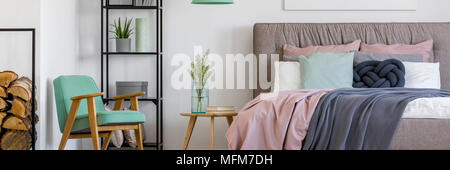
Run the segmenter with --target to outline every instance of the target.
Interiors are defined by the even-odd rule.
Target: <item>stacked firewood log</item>
[[[0,72],[0,143],[0,150],[28,150],[31,148],[32,138],[32,98],[32,81],[26,77],[20,77],[15,72],[9,71]],[[38,116],[35,114],[34,120],[34,124],[38,123]],[[34,103],[35,111],[37,108],[37,102]]]

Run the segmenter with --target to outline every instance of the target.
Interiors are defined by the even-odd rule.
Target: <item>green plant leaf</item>
[[[120,17],[116,20],[114,20],[114,23],[110,25],[114,28],[114,29],[109,32],[114,33],[114,38],[119,39],[126,39],[130,38],[130,36],[134,34],[134,28],[131,27],[132,21],[135,19],[133,18],[129,19],[126,17],[124,24],[125,25],[122,25],[122,21]]]

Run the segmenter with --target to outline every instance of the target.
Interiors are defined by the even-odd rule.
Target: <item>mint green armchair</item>
[[[99,93],[98,89],[93,79],[87,76],[60,76],[53,81],[58,120],[60,129],[63,134],[59,147],[60,151],[64,149],[68,139],[87,138],[92,138],[95,151],[100,149],[99,137],[104,138],[103,150],[106,150],[111,138],[112,131],[117,130],[135,130],[136,138],[139,150],[143,150],[142,135],[142,128],[141,124],[145,122],[145,115],[139,111],[138,100],[138,96],[145,94],[144,92],[114,97],[115,102],[114,111],[106,111],[101,96],[105,93]],[[131,107],[131,111],[121,111],[125,99],[130,99]]]

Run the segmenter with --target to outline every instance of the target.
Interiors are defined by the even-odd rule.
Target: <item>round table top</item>
[[[182,113],[179,115],[183,116],[194,117],[192,116],[201,117],[221,117],[236,116],[239,114],[234,112],[230,112],[228,113],[208,113],[202,114],[186,113]]]

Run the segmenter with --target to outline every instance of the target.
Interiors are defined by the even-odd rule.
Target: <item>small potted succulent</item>
[[[131,46],[131,40],[130,38],[133,33],[134,35],[133,28],[131,28],[131,24],[133,20],[133,18],[129,20],[127,17],[125,20],[124,25],[122,25],[120,16],[117,21],[116,19],[113,24],[110,25],[115,29],[111,31],[110,32],[114,34],[114,38],[116,41],[116,51],[119,52],[130,52]]]

